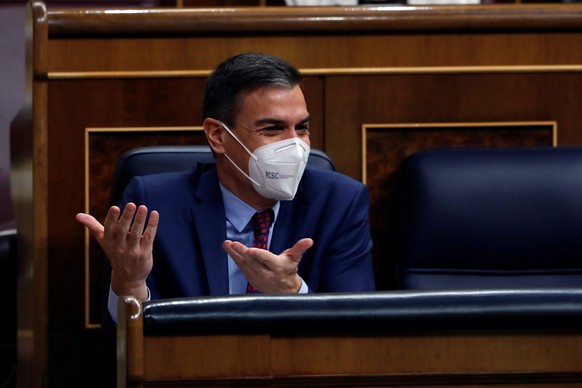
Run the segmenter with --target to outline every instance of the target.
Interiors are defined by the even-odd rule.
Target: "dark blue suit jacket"
[[[152,299],[210,295],[225,295],[229,293],[228,281],[227,256],[221,246],[226,237],[226,223],[224,207],[215,164],[197,165],[193,171],[137,177],[130,182],[124,194],[123,203],[132,202],[146,205],[149,210],[157,210],[160,214],[160,221],[154,244],[154,265],[148,281]],[[307,167],[294,200],[281,202],[277,223],[271,241],[271,251],[278,254],[294,245],[300,238],[313,238],[314,244],[304,255],[299,266],[299,273],[312,292],[374,291],[374,281],[371,256],[371,239],[368,219],[369,195],[366,186],[342,174],[315,168]]]
[[[149,210],[159,210],[160,221],[154,244],[154,266],[147,280],[152,299],[229,294],[227,256],[221,246],[226,237],[226,223],[224,206],[215,165],[199,165],[190,172],[163,174],[133,178],[125,191],[121,206],[130,201],[147,206]],[[281,202],[275,230],[271,240],[271,251],[279,253],[292,246],[301,238],[310,237],[315,243],[304,255],[299,266],[299,273],[312,292],[367,291],[375,290],[371,256],[371,241],[368,218],[369,196],[366,186],[344,175],[307,166],[294,200]],[[98,352],[100,379],[104,385],[114,387],[116,380],[116,328],[109,314],[105,313]]]

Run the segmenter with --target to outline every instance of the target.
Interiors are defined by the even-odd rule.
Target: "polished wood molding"
[[[368,68],[364,67],[344,68],[310,68],[300,69],[302,76],[359,75],[433,74],[476,74],[485,73],[489,74],[496,73],[549,73],[582,72],[582,65],[534,65],[532,66],[437,66],[415,67],[382,67]],[[128,79],[151,78],[204,78],[210,76],[211,70],[177,70],[173,71],[110,71],[64,72],[48,72],[48,78],[52,80],[93,79]]]
[[[49,18],[49,33],[55,36],[110,35],[150,35],[153,30],[158,34],[226,33],[239,34],[249,32],[277,32],[281,33],[298,32],[353,32],[354,30],[372,32],[404,30],[408,31],[495,30],[576,30],[582,28],[582,6],[570,4],[537,4],[531,5],[424,6],[420,7],[409,6],[351,7],[263,7],[200,9],[194,8],[168,9],[149,9],[89,10],[85,9],[51,10]]]
[[[143,367],[144,363],[143,319],[139,318],[142,316],[142,307],[140,302],[134,297],[120,297],[118,307],[117,345],[118,351],[117,367],[119,371],[117,385],[121,387],[125,386],[125,380],[131,380],[138,383],[143,380],[144,371]],[[127,357],[128,353],[136,357]]]

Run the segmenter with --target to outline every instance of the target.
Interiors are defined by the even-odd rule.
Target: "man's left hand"
[[[240,243],[229,240],[224,241],[223,248],[232,258],[243,273],[248,281],[258,290],[264,293],[275,294],[280,294],[285,293],[290,294],[297,293],[302,285],[302,281],[298,274],[298,265],[305,251],[313,245],[313,240],[309,238],[305,238],[298,241],[293,247],[286,250],[279,255],[275,255],[267,250],[256,248],[250,248]]]

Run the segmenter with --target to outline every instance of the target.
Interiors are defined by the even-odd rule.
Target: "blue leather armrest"
[[[144,303],[144,335],[171,335],[225,333],[239,334],[246,333],[319,333],[348,332],[365,334],[371,331],[433,330],[518,329],[582,328],[582,293],[582,289],[517,289],[433,291],[395,291],[359,293],[290,295],[272,296],[246,296],[204,297],[152,301]]]

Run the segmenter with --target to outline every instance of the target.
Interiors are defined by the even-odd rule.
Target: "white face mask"
[[[310,149],[309,145],[299,138],[292,138],[261,146],[251,153],[248,149],[233,133],[226,125],[221,122],[221,124],[227,131],[244,149],[250,155],[249,162],[249,176],[225,153],[226,158],[246,177],[251,181],[256,191],[263,197],[278,200],[292,200],[296,193],[299,184],[307,163]]]

